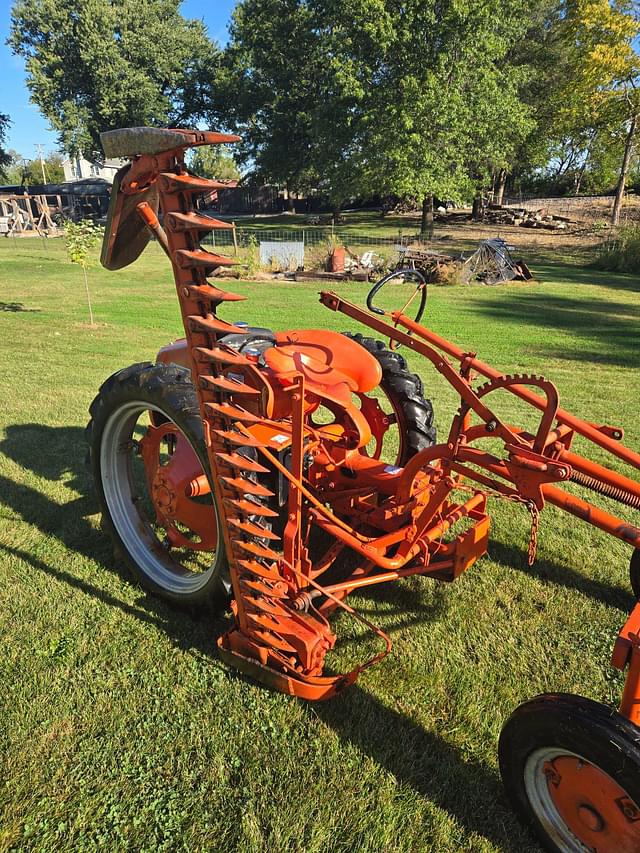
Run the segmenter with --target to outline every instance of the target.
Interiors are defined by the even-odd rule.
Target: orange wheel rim
[[[549,835],[563,851],[596,851],[600,853],[638,853],[640,849],[640,808],[623,787],[603,770],[577,754],[558,751],[556,747],[537,750],[528,760],[525,772],[525,783],[530,802],[536,815]]]

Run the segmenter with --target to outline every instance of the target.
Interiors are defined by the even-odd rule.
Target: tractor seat
[[[276,333],[276,352],[266,351],[265,360],[276,373],[302,372],[307,382],[328,388],[332,386],[346,385],[348,392],[367,393],[379,385],[382,377],[382,370],[377,360],[359,344],[344,335],[335,332],[315,330],[292,330]]]
[[[284,386],[290,385],[295,374],[303,374],[306,390],[317,397],[332,411],[337,404],[350,420],[352,425],[350,439],[353,447],[364,447],[371,439],[371,429],[367,420],[357,406],[353,404],[351,394],[365,387],[369,390],[370,384],[366,380],[366,373],[349,368],[349,372],[339,369],[327,361],[332,355],[333,336],[338,339],[337,343],[351,344],[367,358],[371,359],[379,370],[378,362],[358,345],[338,334],[330,333],[322,334],[326,342],[321,346],[312,342],[306,336],[302,346],[300,341],[287,345],[278,345],[264,350],[263,358],[268,368],[274,371],[279,382]],[[345,432],[343,423],[318,427],[319,432],[331,435],[333,441],[337,440]],[[369,364],[369,381],[373,381],[373,366]],[[340,367],[347,366],[340,360]],[[361,374],[365,379],[360,385]]]
[[[307,389],[318,396],[331,400],[343,406],[351,406],[351,393],[357,390],[357,384],[351,377],[317,359],[294,346],[277,346],[265,350],[263,354],[264,360],[269,368],[273,370],[281,384],[288,385],[295,374],[301,373],[304,377]]]

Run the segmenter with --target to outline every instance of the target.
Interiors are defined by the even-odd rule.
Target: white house
[[[83,157],[66,158],[62,163],[65,181],[72,181],[89,178],[96,177],[102,178],[112,183],[116,172],[124,165],[126,161],[119,159],[115,159],[107,160],[102,164],[91,163]]]

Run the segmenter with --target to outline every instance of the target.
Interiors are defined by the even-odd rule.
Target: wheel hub
[[[183,435],[173,423],[166,423],[159,427],[150,426],[138,446],[143,459],[149,491],[158,522],[166,531],[168,544],[173,547],[183,547],[191,550],[208,551],[215,550],[217,543],[216,520],[213,506],[194,501],[192,483],[206,477],[199,459]],[[162,460],[161,445],[164,440],[171,449],[168,460]],[[184,533],[185,529],[191,532],[189,536]]]
[[[163,510],[164,514],[171,515],[175,512],[175,495],[165,480],[159,472],[154,478],[152,489],[152,495],[155,506]]]
[[[589,831],[594,832],[601,832],[604,828],[605,824],[604,820],[597,810],[586,804],[582,804],[578,809],[578,817],[582,823],[586,826]]]
[[[600,853],[637,853],[640,849],[640,811],[621,786],[603,770],[576,755],[562,754],[545,761],[541,769],[550,799],[556,813],[556,821],[560,819],[580,844],[575,850],[596,851]],[[549,811],[546,818],[554,819]]]

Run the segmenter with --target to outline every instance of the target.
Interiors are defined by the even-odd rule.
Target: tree
[[[7,178],[6,169],[11,163],[11,154],[5,148],[5,142],[8,129],[11,122],[9,116],[0,113],[0,176],[3,180]]]
[[[447,5],[437,0],[406,0],[401,4],[387,0],[242,0],[236,8],[222,78],[220,108],[246,140],[245,154],[263,176],[296,190],[318,188],[338,202],[352,194],[392,194],[429,199],[434,193],[443,198],[458,198],[472,194],[490,171],[505,164],[530,126],[518,94],[521,71],[508,60],[511,42],[523,31],[529,5],[523,0],[491,0],[483,5],[469,1]]]
[[[234,10],[230,31],[230,40],[225,52],[221,73],[218,78],[217,97],[219,112],[242,135],[242,142],[238,149],[239,156],[264,182],[283,185],[290,191],[302,191],[316,183],[318,176],[312,153],[311,112],[316,107],[316,99],[312,94],[312,80],[317,69],[317,52],[313,37],[310,11],[306,5],[295,0],[242,0]]]
[[[45,183],[59,183],[64,181],[64,170],[62,164],[62,155],[55,153],[50,153],[43,161],[46,181],[43,181],[42,165],[40,159],[29,160],[24,163],[21,183],[26,186],[30,186]]]
[[[8,150],[9,162],[5,172],[5,177],[7,184],[12,185],[29,186],[43,184],[42,168],[40,159],[28,160],[15,150]],[[59,183],[64,181],[63,157],[57,153],[49,153],[44,159],[46,183]]]
[[[239,180],[240,172],[231,154],[226,150],[225,146],[204,146],[194,149],[190,162],[190,170],[205,178],[223,180]]]
[[[623,127],[625,139],[611,222],[618,225],[628,170],[631,162],[640,109],[640,58],[634,48],[635,41],[640,33],[640,26],[633,3],[623,0],[572,0],[568,3],[565,24],[567,41],[573,60],[570,107],[584,124],[607,129]],[[585,121],[585,113],[591,121]]]
[[[207,36],[204,22],[184,19],[179,12],[180,0],[49,0],[15,0],[9,42],[14,52],[26,59],[27,81],[32,99],[58,133],[61,148],[73,155],[82,154],[89,159],[101,159],[99,133],[106,129],[147,124],[178,126],[188,125],[208,115],[209,80],[218,58],[218,51]]]
[[[566,0],[547,9],[544,21],[522,47],[532,58],[536,73],[525,99],[530,103],[537,119],[537,129],[520,159],[521,171],[537,172],[551,191],[578,192],[586,184],[593,189],[610,189],[612,158],[618,158],[617,190],[613,218],[617,222],[629,165],[633,160],[633,144],[636,131],[638,108],[637,84],[640,71],[639,59],[633,45],[639,30],[634,6],[626,0]]]
[[[94,326],[94,320],[88,282],[87,270],[93,265],[93,259],[91,253],[102,237],[102,230],[89,219],[85,219],[78,222],[67,221],[65,225],[65,239],[68,257],[71,263],[82,266],[86,296],[88,305],[90,324]]]

